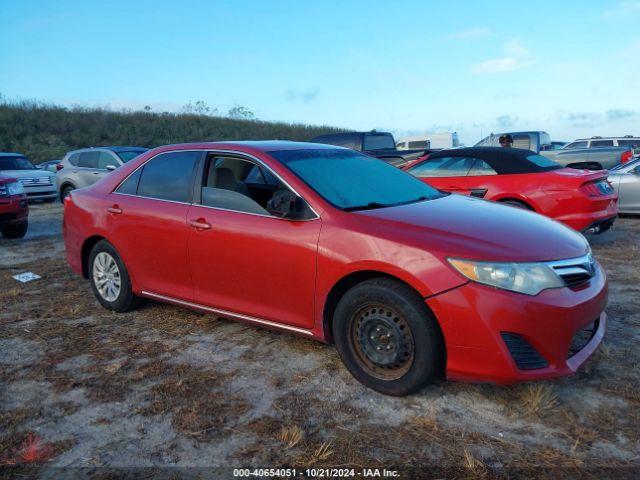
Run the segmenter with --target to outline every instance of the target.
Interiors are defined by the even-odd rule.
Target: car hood
[[[16,181],[16,178],[6,175],[3,173],[4,174],[0,174],[0,185],[1,185],[14,182]]]
[[[38,169],[34,169],[32,170],[6,170],[0,171],[0,174],[18,179],[21,178],[30,178],[51,177],[56,176],[51,172],[46,171]]]
[[[379,231],[398,234],[400,228],[408,241],[419,244],[423,248],[442,257],[455,257],[491,261],[509,261],[528,262],[567,259],[585,255],[589,250],[588,243],[582,235],[555,221],[530,211],[469,197],[453,194],[432,200],[394,207],[354,212],[367,221],[369,229],[379,227]],[[377,220],[378,226],[371,225],[371,220]]]

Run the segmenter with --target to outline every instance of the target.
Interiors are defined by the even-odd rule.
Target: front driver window
[[[205,206],[240,212],[266,215],[270,215],[268,208],[268,203],[277,192],[289,189],[281,182],[267,169],[250,161],[233,157],[226,157],[213,155],[208,158],[205,166],[201,192],[201,204]]]

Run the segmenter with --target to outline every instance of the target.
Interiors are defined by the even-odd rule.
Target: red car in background
[[[592,354],[603,339],[606,327],[607,278],[582,235],[541,215],[457,195],[446,195],[381,160],[349,149],[317,144],[275,141],[202,143],[164,146],[140,155],[89,187],[73,191],[65,200],[63,230],[68,262],[74,271],[88,279],[99,302],[107,309],[123,312],[134,308],[140,296],[333,343],[349,371],[365,385],[387,394],[402,395],[414,392],[437,376],[506,383],[570,375]]]
[[[618,215],[617,194],[607,180],[607,170],[594,171],[565,168],[549,159],[524,149],[496,147],[478,147],[437,151],[406,165],[403,169],[439,190],[496,201],[537,212],[561,222],[582,233],[600,233],[610,229]]]
[[[4,176],[0,176],[0,231],[5,238],[20,238],[24,237],[28,229],[28,215],[29,211],[26,193],[21,182],[14,178]]]

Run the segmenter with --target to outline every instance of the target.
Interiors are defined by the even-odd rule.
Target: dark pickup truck
[[[359,151],[378,158],[397,167],[401,167],[413,160],[430,152],[428,144],[427,150],[423,149],[413,150],[397,150],[395,140],[392,134],[388,132],[378,132],[374,130],[369,132],[347,132],[318,136],[310,140],[311,143],[320,143],[344,147]]]

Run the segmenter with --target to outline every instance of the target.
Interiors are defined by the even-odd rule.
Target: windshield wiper
[[[379,208],[383,208],[391,206],[390,204],[385,204],[377,202],[369,202],[368,204],[364,205],[345,207],[343,210],[348,212],[362,210],[375,209]]]

